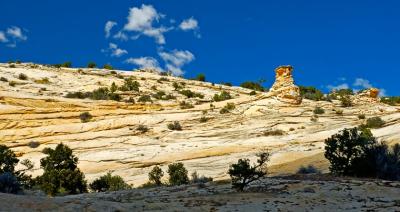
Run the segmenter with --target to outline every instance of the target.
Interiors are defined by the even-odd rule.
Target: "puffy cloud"
[[[348,89],[350,88],[348,84],[346,83],[342,83],[344,84],[334,85],[328,85],[327,88],[331,90],[337,90],[344,89]]]
[[[373,87],[369,80],[368,80],[361,78],[357,78],[353,84],[353,86],[355,86],[365,88],[369,88]]]
[[[181,25],[180,23],[179,28],[183,30],[184,31],[193,30],[198,28],[198,21],[192,17],[190,18],[185,20],[181,22]]]
[[[123,55],[128,53],[128,51],[123,49],[119,48],[117,44],[113,43],[109,43],[109,45],[108,49],[104,50],[103,48],[102,52],[111,52],[111,56],[115,57],[119,57]]]
[[[195,59],[195,57],[190,51],[184,50],[176,50],[176,49],[170,52],[161,51],[159,52],[159,56],[163,59],[166,65],[166,70],[171,71],[173,74],[178,76],[183,74],[185,72],[181,69],[184,65],[189,63]]]
[[[140,68],[144,69],[145,68],[154,68],[161,71],[162,70],[160,67],[158,62],[155,58],[151,57],[140,57],[138,58],[129,58],[126,60],[125,61],[126,63],[133,64],[139,67]]]
[[[140,8],[136,7],[130,8],[129,14],[127,18],[128,22],[125,24],[124,29],[126,31],[131,31],[143,34],[144,35],[155,38],[156,42],[159,44],[165,44],[165,40],[164,33],[169,31],[173,28],[167,28],[162,26],[157,28],[153,26],[153,23],[159,21],[159,19],[164,17],[164,15],[157,12],[155,8],[151,5],[142,4]]]
[[[7,34],[12,37],[16,39],[23,40],[27,40],[27,36],[23,34],[21,29],[19,27],[13,26],[7,29]]]
[[[117,39],[123,41],[127,41],[129,39],[128,36],[128,35],[121,31],[120,31],[112,37],[115,39]]]
[[[117,23],[112,21],[107,21],[105,25],[105,29],[104,27],[105,32],[105,36],[106,38],[110,37],[110,33],[112,28],[117,25]]]
[[[6,37],[4,32],[2,31],[0,31],[0,42],[6,43],[7,41],[8,43],[8,39]]]

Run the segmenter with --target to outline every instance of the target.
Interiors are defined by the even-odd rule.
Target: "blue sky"
[[[171,70],[177,74],[183,73],[187,77],[192,77],[200,73],[205,73],[208,81],[239,83],[243,81],[265,79],[264,85],[270,87],[274,80],[274,68],[280,65],[293,64],[296,83],[300,85],[312,85],[325,91],[339,87],[348,87],[356,89],[372,86],[384,89],[386,95],[400,95],[399,71],[400,63],[400,1],[354,0],[321,1],[317,0],[285,0],[275,1],[263,0],[229,1],[201,0],[195,1],[171,0],[145,1],[123,0],[114,1],[42,0],[2,0],[0,4],[0,61],[18,60],[50,64],[71,61],[75,67],[84,66],[91,60],[100,65],[108,63],[119,69],[131,70],[143,66],[155,66],[163,70]]]

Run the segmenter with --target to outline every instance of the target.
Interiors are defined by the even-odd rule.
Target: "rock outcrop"
[[[380,93],[379,89],[375,88],[371,88],[364,90],[359,93],[353,97],[353,102],[356,103],[375,103],[380,102],[379,91]]]
[[[279,67],[275,69],[276,74],[276,78],[275,82],[269,92],[272,96],[276,96],[280,101],[285,102],[291,104],[299,104],[302,102],[302,98],[300,94],[300,90],[299,87],[294,84],[294,80],[292,75],[293,67],[288,65],[286,66],[279,66]]]

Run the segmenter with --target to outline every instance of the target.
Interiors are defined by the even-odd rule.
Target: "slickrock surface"
[[[41,152],[44,147],[54,147],[61,142],[70,146],[79,158],[79,167],[85,174],[89,182],[108,171],[112,171],[137,187],[146,182],[148,173],[156,163],[165,171],[169,163],[178,161],[183,162],[190,172],[196,171],[201,175],[211,176],[215,179],[226,179],[228,166],[240,158],[254,159],[255,152],[267,147],[273,153],[270,164],[272,174],[292,173],[301,165],[314,164],[325,172],[329,166],[323,156],[324,139],[344,128],[357,126],[365,121],[357,118],[358,114],[364,114],[368,117],[378,116],[387,122],[384,127],[373,131],[375,136],[392,144],[400,142],[400,116],[399,107],[390,106],[377,102],[373,102],[343,109],[343,115],[337,115],[335,109],[340,108],[340,101],[329,102],[304,100],[300,103],[298,99],[298,91],[291,76],[291,67],[282,67],[277,69],[277,82],[273,90],[283,97],[277,99],[270,93],[258,93],[254,96],[248,95],[251,90],[246,89],[159,75],[155,73],[141,72],[110,71],[97,69],[77,69],[63,68],[59,69],[29,64],[17,64],[15,68],[11,68],[6,64],[0,64],[0,77],[7,78],[9,82],[0,81],[0,143],[9,146],[23,159],[28,158],[35,163],[34,176],[40,174],[40,159],[44,156]],[[140,92],[120,92],[124,99],[120,102],[114,101],[64,98],[67,93],[77,91],[88,92],[100,87],[110,87],[114,81],[120,87],[126,77],[133,76],[140,85]],[[178,99],[160,100],[152,98],[153,103],[137,104],[139,96],[146,94],[153,94],[161,90],[173,95]],[[187,98],[173,88],[175,82],[195,92],[203,94],[204,98]],[[224,90],[229,92],[234,99],[218,102],[211,102],[212,97]],[[310,120],[316,105],[324,108],[326,112],[318,117],[318,121],[314,122]],[[167,128],[167,124],[178,120],[182,124],[183,131],[172,131]],[[219,110],[229,102],[235,104],[236,108],[228,114],[220,114]],[[82,123],[78,116],[83,112],[89,112],[94,117],[90,122]],[[268,136],[264,133],[276,129],[284,130],[285,134],[280,136]],[[179,105],[181,101],[192,103],[195,108],[181,109]],[[148,132],[142,133],[135,129],[142,124],[149,128]],[[17,79],[20,72],[28,76],[27,80]],[[136,104],[123,102],[131,97],[135,99]],[[204,116],[208,118],[207,122],[201,123],[199,119]],[[290,103],[299,104],[288,104],[284,99],[291,99]],[[9,81],[14,81],[16,85],[10,86]],[[42,83],[46,76],[49,82]]]
[[[297,105],[301,103],[302,102],[302,98],[300,94],[300,90],[299,87],[294,84],[293,74],[292,76],[293,67],[291,66],[281,66],[275,69],[276,74],[276,78],[275,82],[270,90],[270,94],[277,97],[280,101],[288,103]]]
[[[375,103],[380,101],[379,92],[380,92],[379,89],[375,88],[370,88],[365,90],[364,90],[359,93],[358,94],[354,96],[353,101],[356,103]]]
[[[50,198],[39,196],[0,194],[1,210],[10,211],[400,211],[400,183],[387,181],[331,179],[318,178],[310,179],[304,179],[282,178],[268,179],[255,183],[245,192],[239,193],[232,190],[229,184],[222,184],[190,185],[175,187],[162,187],[146,189],[139,189],[114,192],[96,193]]]

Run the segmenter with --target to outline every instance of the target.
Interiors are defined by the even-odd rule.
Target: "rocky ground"
[[[35,163],[34,176],[41,173],[40,166],[41,150],[46,147],[52,147],[61,142],[68,145],[79,158],[79,167],[85,174],[89,182],[108,171],[112,171],[135,186],[139,186],[147,181],[147,174],[154,165],[158,164],[165,170],[169,163],[179,161],[183,162],[190,172],[196,171],[201,175],[210,176],[217,180],[226,179],[228,166],[240,158],[255,158],[255,152],[265,148],[269,149],[272,153],[270,168],[272,174],[293,173],[301,165],[313,164],[323,171],[327,171],[328,164],[323,155],[324,139],[344,128],[353,127],[365,122],[357,117],[360,113],[369,117],[378,116],[387,122],[384,127],[373,131],[375,136],[391,144],[400,142],[400,107],[389,106],[378,102],[361,103],[349,108],[341,108],[339,100],[331,102],[303,100],[300,105],[290,104],[283,102],[271,93],[259,92],[254,96],[248,94],[252,91],[247,89],[160,75],[156,73],[137,71],[133,72],[90,69],[55,68],[33,64],[15,64],[14,69],[7,64],[0,64],[0,77],[6,78],[8,82],[0,81],[0,143],[11,147],[21,159],[28,158]],[[64,98],[67,93],[78,91],[91,91],[100,87],[110,87],[114,81],[119,87],[127,77],[134,77],[140,84],[140,92],[119,92],[123,97],[122,101],[79,99]],[[153,94],[161,90],[178,98],[170,100],[158,100],[153,98],[153,103],[138,103],[138,98],[145,94]],[[176,91],[172,86],[175,81],[187,89],[203,94],[204,98],[187,98]],[[233,99],[219,102],[211,102],[212,96],[223,91],[229,91]],[[172,131],[167,128],[167,124],[178,120],[182,124],[183,131]],[[229,102],[235,104],[236,108],[228,114],[220,114],[219,110]],[[93,119],[85,124],[80,121],[79,115],[86,111],[93,115]],[[315,121],[310,120],[317,105],[326,111]],[[195,108],[181,109],[179,105],[181,101],[192,103]],[[274,136],[265,133],[274,130],[282,130],[285,134]],[[149,132],[143,133],[135,129],[142,124],[149,128]],[[123,102],[129,98],[135,98],[136,104]],[[21,72],[27,76],[26,80],[17,79]],[[201,117],[207,117],[208,121],[204,123],[200,122]],[[337,114],[335,110],[343,110],[343,114]],[[11,81],[15,82],[15,86],[10,86]],[[296,89],[292,84],[290,90]]]
[[[0,194],[1,211],[400,211],[400,183],[398,182],[352,179],[338,179],[325,176],[312,175],[310,176],[292,176],[284,178],[269,178],[253,184],[246,192],[238,193],[231,189],[230,184],[216,182],[212,183],[174,187],[161,187],[145,189],[136,189],[116,192],[96,193],[50,198],[41,196]]]

